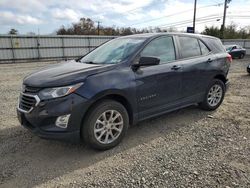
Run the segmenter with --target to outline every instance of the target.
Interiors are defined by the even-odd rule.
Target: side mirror
[[[139,62],[138,64],[134,64],[134,67],[138,67],[137,68],[141,66],[147,66],[158,65],[160,63],[160,59],[155,57],[140,57]]]

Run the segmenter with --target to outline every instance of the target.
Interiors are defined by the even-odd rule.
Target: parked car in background
[[[69,139],[82,139],[91,146],[98,149],[108,149],[117,145],[125,135],[129,125],[133,125],[140,121],[188,106],[198,104],[204,110],[214,110],[218,108],[223,100],[228,82],[227,76],[232,58],[225,50],[221,42],[218,38],[203,35],[172,33],[155,33],[126,36],[114,39],[102,45],[79,59],[57,64],[34,73],[24,79],[17,109],[18,119],[22,125],[41,137],[46,138]]]
[[[245,57],[246,53],[246,49],[245,49],[239,45],[225,45],[225,46],[227,53],[228,53],[233,57],[231,58],[236,58],[243,59]]]

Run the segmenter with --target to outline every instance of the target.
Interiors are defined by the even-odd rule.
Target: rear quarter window
[[[212,51],[212,52],[217,53],[221,53],[226,52],[226,51],[220,39],[207,37],[203,37],[202,39],[203,39]]]

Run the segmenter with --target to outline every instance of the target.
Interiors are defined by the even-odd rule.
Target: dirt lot
[[[41,139],[33,135],[28,131],[20,126],[17,120],[15,110],[21,81],[23,77],[32,71],[46,65],[46,63],[20,64],[14,65],[0,65],[0,156],[0,187],[129,187],[237,187],[250,187],[250,77],[246,72],[246,65],[250,63],[250,59],[236,60],[232,64],[229,76],[231,82],[231,86],[221,107],[213,112],[206,112],[194,107],[184,109],[147,121],[143,122],[136,126],[130,128],[125,140],[117,147],[111,150],[103,152],[94,151],[83,144],[72,144],[46,140]]]

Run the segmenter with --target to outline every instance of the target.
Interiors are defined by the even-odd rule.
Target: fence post
[[[244,40],[243,44],[243,48],[247,47],[246,46],[246,39],[242,39]]]
[[[88,41],[88,51],[90,52],[91,51],[90,42],[90,37],[89,36],[87,37]]]
[[[65,59],[67,59],[65,56],[65,50],[64,37],[61,37],[62,47],[62,51],[63,59],[67,60]]]
[[[41,56],[40,53],[40,40],[39,36],[36,37],[37,45],[37,51],[38,55],[38,59],[39,61]]]
[[[12,34],[10,37],[10,41],[12,54],[12,62],[15,63],[15,58],[14,47]]]

